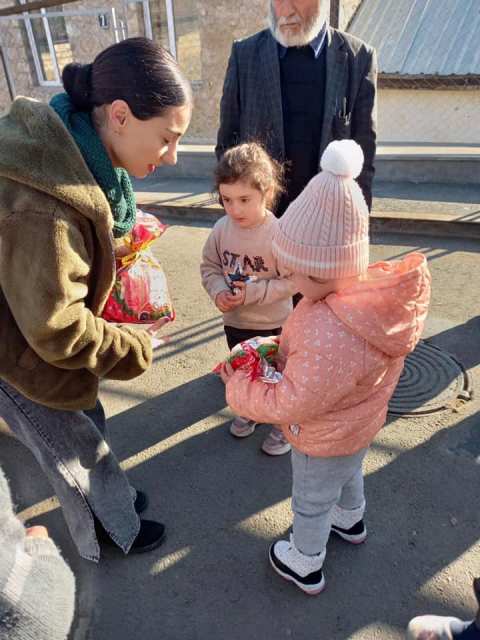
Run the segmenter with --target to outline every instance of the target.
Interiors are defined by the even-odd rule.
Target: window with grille
[[[63,10],[62,5],[30,14],[26,11],[20,19],[24,22],[38,84],[42,86],[61,86],[61,72],[64,66],[75,59],[78,47],[75,34],[80,21],[89,21],[94,16],[98,23],[97,28],[110,33],[112,42],[118,42],[127,37],[142,35],[152,38],[171,51],[190,80],[195,84],[202,81],[201,50],[201,33],[196,2],[191,0],[123,0],[123,9],[119,11],[114,5],[106,10],[93,7]],[[94,39],[104,48],[104,37],[99,37]],[[27,0],[19,0],[23,5]]]
[[[40,9],[40,15],[31,18],[27,12],[23,15],[38,82],[41,86],[61,86],[61,69],[67,64],[73,60],[72,50],[70,44],[65,21],[62,15],[62,6],[49,9]],[[21,0],[23,4],[26,0]]]

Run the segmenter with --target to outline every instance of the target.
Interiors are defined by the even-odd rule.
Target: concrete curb
[[[374,211],[371,215],[371,229],[373,233],[399,233],[409,235],[429,235],[473,239],[480,239],[480,216],[476,219],[425,213],[385,212]],[[203,207],[178,205],[146,203],[140,205],[142,209],[155,215],[162,219],[168,219],[177,220],[183,222],[214,223],[224,215],[222,207],[216,205]]]
[[[408,181],[419,182],[434,182],[440,178],[442,183],[457,184],[477,184],[480,164],[480,145],[449,145],[402,143],[379,143],[375,160],[377,180],[396,182]],[[167,178],[198,179],[211,179],[216,163],[214,144],[202,144],[189,143],[178,146],[179,161],[176,166],[162,167],[162,175]]]

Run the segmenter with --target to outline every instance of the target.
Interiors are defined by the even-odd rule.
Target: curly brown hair
[[[215,190],[218,194],[220,203],[222,204],[221,195],[219,189],[221,184],[230,184],[240,181],[250,184],[254,188],[260,191],[267,200],[266,204],[270,209],[274,206],[278,197],[284,190],[283,183],[284,171],[282,165],[270,157],[263,147],[259,143],[251,142],[238,145],[227,150],[219,161],[214,174]]]

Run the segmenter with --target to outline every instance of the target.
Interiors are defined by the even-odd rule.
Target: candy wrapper
[[[239,263],[234,272],[225,272],[225,279],[232,292],[235,293],[237,288],[235,286],[237,282],[243,282],[245,283],[254,282],[257,280],[256,276],[249,275],[245,274]]]
[[[269,337],[256,337],[242,342],[234,347],[225,361],[218,364],[213,371],[219,375],[225,363],[229,363],[234,370],[241,369],[249,370],[251,380],[259,379],[265,382],[274,384],[280,381],[282,377],[281,373],[275,370],[274,365],[279,346],[279,339],[276,335]]]
[[[175,318],[175,314],[169,293],[166,277],[162,267],[151,251],[151,244],[163,234],[167,227],[160,222],[152,215],[139,211],[136,222],[132,230],[124,239],[125,246],[120,248],[117,254],[116,265],[117,270],[115,283],[107,301],[102,317],[108,321],[122,323],[151,324],[163,317]]]

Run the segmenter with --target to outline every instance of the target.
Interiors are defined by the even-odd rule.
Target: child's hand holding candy
[[[218,293],[215,299],[215,304],[218,309],[223,313],[225,313],[229,311],[233,308],[232,303],[233,294],[228,290],[224,290]]]
[[[235,308],[244,304],[246,292],[245,283],[241,282],[236,282],[234,292],[227,290],[222,291],[215,297],[215,304],[219,310],[223,313],[230,311]]]
[[[235,282],[233,291],[234,303],[233,307],[240,306],[244,304],[246,296],[246,290],[247,282],[238,281],[240,282]]]
[[[256,337],[245,341],[235,346],[226,360],[220,363],[214,368],[214,372],[221,376],[222,379],[226,384],[237,369],[243,369],[248,371],[252,380],[260,378],[264,381],[273,383],[278,382],[281,377],[279,373],[275,371],[273,364],[279,348],[279,338],[276,336],[268,337]]]

